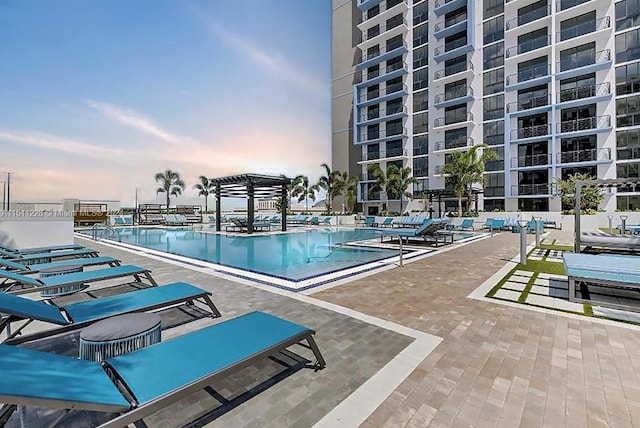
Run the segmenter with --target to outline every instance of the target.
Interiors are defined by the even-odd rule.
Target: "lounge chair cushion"
[[[49,286],[53,286],[84,282],[91,282],[122,277],[125,276],[143,274],[148,272],[148,270],[134,265],[125,265],[121,266],[113,267],[103,269],[99,269],[76,273],[47,277],[41,280],[44,285]]]
[[[10,314],[27,319],[33,318],[34,314],[37,314],[37,319],[47,322],[62,325],[66,325],[70,323],[61,313],[58,307],[42,302],[20,297],[9,293],[0,292],[0,313]]]
[[[25,260],[30,260],[46,258],[57,258],[66,257],[83,256],[87,256],[97,254],[97,251],[87,248],[82,249],[74,250],[68,250],[52,252],[32,253],[24,254],[12,254],[12,258],[16,259],[20,261]]]
[[[32,272],[37,272],[44,269],[55,267],[77,266],[78,265],[85,266],[89,266],[119,263],[119,260],[112,257],[103,256],[105,257],[101,257],[85,258],[56,261],[50,263],[34,264],[26,266],[28,270]]]

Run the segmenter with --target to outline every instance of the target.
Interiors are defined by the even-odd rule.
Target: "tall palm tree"
[[[403,204],[402,197],[412,198],[413,194],[408,189],[413,184],[417,184],[418,180],[412,176],[412,169],[409,167],[403,167],[399,168],[394,165],[390,165],[387,170],[387,177],[388,181],[387,186],[387,196],[393,199],[400,199],[400,212],[403,213]]]
[[[320,188],[326,191],[326,201],[327,213],[331,215],[332,202],[335,197],[340,193],[340,188],[336,184],[336,179],[339,172],[337,171],[332,171],[330,167],[326,163],[320,164],[325,170],[325,175],[321,176],[317,184],[318,188]]]
[[[208,196],[212,193],[214,186],[212,182],[206,177],[201,175],[198,180],[202,181],[194,186],[195,189],[199,190],[198,196],[204,196],[205,200],[205,212],[209,211],[208,210]]]
[[[473,185],[477,183],[484,187],[486,180],[484,174],[486,161],[487,162],[498,158],[497,152],[490,150],[484,150],[490,146],[483,144],[478,144],[465,151],[452,153],[448,161],[442,169],[442,173],[446,175],[445,181],[449,185],[453,187],[454,192],[458,198],[458,217],[462,217],[462,198],[466,193],[467,199],[467,209],[471,211],[471,205],[473,189]],[[482,149],[482,154],[478,151]]]
[[[398,168],[390,164],[386,171],[382,170],[379,164],[372,164],[367,167],[368,173],[372,174],[375,180],[375,182],[369,185],[368,193],[370,194],[378,192],[386,192],[389,184],[389,179],[388,174],[389,170],[393,167]],[[387,193],[387,204],[389,199],[389,195]]]
[[[349,176],[349,174],[347,171],[336,171],[335,178],[336,196],[344,196],[348,211],[351,212],[355,210],[356,199],[357,195],[357,189],[358,177]]]
[[[171,170],[167,170],[163,173],[157,173],[155,177],[156,182],[158,182],[159,186],[157,189],[156,193],[166,193],[166,200],[167,210],[169,209],[170,203],[170,196],[177,196],[183,193],[185,185],[181,179],[179,173],[175,172]]]
[[[319,189],[317,185],[310,185],[308,176],[300,175],[293,180],[293,187],[291,193],[292,197],[298,197],[297,201],[300,202],[305,201],[306,209],[305,213],[309,213],[308,203],[309,199],[315,202],[316,198],[316,191]]]

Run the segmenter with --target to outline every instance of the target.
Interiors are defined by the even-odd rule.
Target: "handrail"
[[[437,80],[449,76],[463,72],[469,70],[474,71],[473,63],[469,61],[464,62],[460,63],[435,71],[434,76],[434,80]]]
[[[605,17],[595,20],[578,24],[572,27],[556,32],[556,40],[557,42],[569,40],[576,37],[597,31],[603,30],[611,27],[611,19],[609,16],[605,16]]]
[[[598,63],[606,62],[611,60],[611,53],[610,49],[606,49],[594,52],[595,51],[578,52],[570,55],[563,60],[557,62],[557,71],[566,71]]]
[[[461,47],[467,45],[468,41],[467,37],[463,38],[460,38],[444,44],[439,46],[434,49],[434,55],[437,56]]]
[[[611,93],[611,82],[605,82],[597,85],[588,85],[562,90],[557,93],[557,102],[564,102],[597,96],[608,95]]]
[[[551,133],[551,127],[550,123],[545,125],[539,125],[528,127],[511,130],[511,140],[529,138],[550,135]]]
[[[507,112],[514,112],[531,109],[533,108],[547,106],[551,105],[551,95],[532,97],[525,101],[518,101],[507,104]]]
[[[472,147],[474,144],[474,139],[471,137],[464,137],[460,138],[450,141],[440,141],[436,142],[434,147],[434,151],[440,151],[460,148],[467,147]]]
[[[558,162],[561,163],[588,162],[597,161],[606,161],[611,160],[611,148],[602,148],[598,149],[592,149],[582,150],[563,152],[558,153]]]
[[[534,155],[517,156],[511,158],[511,167],[516,168],[529,167],[536,166],[551,165],[551,154],[536,154]]]
[[[549,46],[551,42],[551,36],[545,35],[546,36],[541,36],[523,43],[521,43],[506,50],[505,54],[506,58],[518,55],[544,47]]]
[[[574,120],[566,121],[561,122],[557,124],[557,129],[558,133],[562,133],[573,132],[584,130],[611,127],[611,115],[603,115],[603,116],[584,118]]]
[[[434,127],[440,127],[457,123],[468,122],[473,122],[473,115],[470,111],[465,114],[463,115],[456,115],[454,118],[442,117],[435,119],[434,123]]]
[[[387,53],[402,47],[407,48],[407,44],[404,40],[400,43],[394,43],[390,45],[386,45],[380,48],[376,51],[369,54],[363,52],[360,63],[368,61],[374,59],[383,55]]]
[[[551,64],[541,64],[518,72],[507,76],[506,81],[506,85],[513,85],[522,82],[535,79],[535,78],[542,77],[550,75]]]
[[[551,6],[547,5],[523,14],[509,20],[505,24],[505,29],[510,30],[517,27],[534,21],[545,17],[551,15]]]
[[[359,44],[379,36],[387,32],[404,24],[407,28],[409,27],[408,23],[405,18],[397,22],[390,25],[385,25],[379,26],[378,31],[374,34],[369,35],[369,31],[375,27],[375,26],[362,31],[359,40]]]
[[[462,86],[461,86],[449,91],[435,95],[434,100],[435,103],[440,103],[445,101],[449,101],[469,96],[473,96],[473,91],[472,87],[468,86]]]
[[[105,237],[110,238],[117,238],[118,242],[120,242],[120,236],[119,231],[110,225],[103,223],[95,223],[92,228],[92,239],[98,241],[98,229],[102,228],[109,234],[105,233]]]

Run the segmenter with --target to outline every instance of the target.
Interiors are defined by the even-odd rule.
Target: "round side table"
[[[69,284],[63,286],[41,291],[41,296],[46,298],[57,297],[78,292],[87,287],[82,281],[77,283]],[[41,278],[63,275],[73,273],[83,272],[83,265],[68,265],[66,266],[46,268],[39,271],[39,277]]]

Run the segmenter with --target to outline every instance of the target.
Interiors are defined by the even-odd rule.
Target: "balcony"
[[[473,121],[473,115],[469,112],[470,113],[456,115],[452,115],[438,118],[434,120],[434,128],[438,128],[456,124],[465,123],[463,122],[472,123]]]
[[[379,122],[393,119],[407,115],[407,110],[406,106],[400,104],[396,106],[387,107],[386,109],[380,109],[369,112],[361,112],[359,118],[358,125],[365,125]]]
[[[408,8],[408,4],[406,0],[389,0],[385,1],[375,0],[358,0],[358,5],[357,5],[360,10],[363,10],[361,24],[380,15],[384,12],[391,9],[396,6],[401,4]],[[377,4],[379,5],[378,13],[374,13],[369,9]]]
[[[550,188],[549,184],[521,184],[517,185],[512,185],[512,195],[517,196],[531,196],[533,195],[546,196],[550,195]]]
[[[541,36],[523,43],[517,45],[510,48],[505,51],[505,57],[510,58],[545,47],[550,45],[551,41],[551,37],[548,35],[544,35],[546,36]]]
[[[449,141],[440,141],[436,142],[434,148],[434,152],[439,152],[449,150],[453,150],[463,148],[468,148],[473,146],[474,142],[473,138],[469,137],[468,138],[464,137],[466,138],[461,138]]]
[[[589,22],[586,22],[563,30],[556,33],[556,42],[566,41],[580,36],[592,33],[599,31],[604,30],[611,27],[611,20],[609,16],[602,17],[603,18]]]
[[[563,152],[557,154],[557,163],[564,164],[586,162],[607,162],[611,161],[611,148],[602,148],[600,149],[593,149],[573,151]]]
[[[511,143],[519,140],[540,141],[550,138],[551,134],[551,127],[550,123],[545,125],[539,125],[528,127],[511,130]]]
[[[428,177],[429,173],[428,168],[422,168],[420,169],[416,169],[412,171],[414,177]]]
[[[442,108],[461,103],[468,102],[473,100],[473,89],[469,86],[460,86],[453,89],[440,94],[435,95],[434,100],[434,106],[438,108]]]
[[[375,181],[376,179],[374,174],[372,173],[364,173],[359,176],[360,181]]]
[[[386,25],[374,26],[362,31],[358,44],[361,49],[365,48],[364,44],[370,45],[375,44],[373,41],[380,36],[385,35],[387,39],[402,33],[408,29],[408,25],[407,21],[403,19]]]
[[[435,24],[434,29],[434,37],[439,40],[457,33],[466,30],[468,21],[467,14],[465,13],[456,16],[450,19],[441,21]]]
[[[368,54],[363,52],[361,62],[357,65],[357,69],[364,69],[376,64],[392,58],[395,56],[406,53],[408,51],[406,42],[403,40],[399,42],[390,44],[383,47]]]
[[[366,73],[366,71],[362,69],[362,77],[361,82],[357,82],[358,86],[370,86],[378,83],[385,80],[389,80],[403,75],[408,73],[408,69],[406,63],[402,62],[398,62],[382,69],[371,73]]]
[[[506,77],[506,85],[505,90],[511,91],[514,90],[518,90],[543,84],[551,80],[551,68],[550,64],[540,64],[540,65],[526,69]]]
[[[562,108],[565,108],[586,103],[590,103],[608,99],[611,97],[611,86],[610,82],[605,82],[605,83],[594,85],[581,86],[576,88],[566,89],[558,92],[556,101],[558,104],[563,103]]]
[[[609,49],[595,52],[593,51],[588,51],[576,53],[568,56],[557,63],[556,79],[564,79],[577,76],[586,73],[608,68],[611,62],[611,53]]]
[[[467,38],[457,39],[448,43],[439,46],[434,49],[434,58],[438,63],[461,55],[468,52],[473,51],[473,46],[469,43]]]
[[[384,101],[387,99],[399,96],[399,95],[408,94],[408,87],[402,83],[396,83],[398,84],[387,85],[384,89],[368,92],[364,92],[360,94],[358,101],[358,105],[363,106],[370,104],[376,104]]]
[[[377,152],[372,152],[363,154],[361,160],[362,162],[393,158],[402,157],[407,157],[407,150],[400,148],[396,149],[389,149]]]
[[[546,6],[534,10],[530,12],[521,15],[515,18],[509,20],[505,23],[505,27],[506,31],[508,31],[545,17],[551,15],[551,6]]]
[[[438,80],[447,77],[457,75],[464,72],[469,71],[473,72],[474,68],[472,62],[468,61],[466,62],[460,63],[441,69],[437,70],[434,74],[434,80]]]
[[[551,154],[536,154],[534,155],[519,156],[511,158],[511,168],[514,169],[522,168],[537,167],[546,166],[551,164]]]
[[[535,112],[528,111],[534,109],[545,110],[551,107],[551,95],[546,95],[544,96],[532,97],[528,99],[510,103],[507,106],[507,112],[509,113],[526,112],[526,114],[532,114]]]
[[[385,130],[371,131],[359,134],[359,138],[358,143],[367,143],[383,141],[390,139],[405,138],[407,137],[404,134],[404,126],[400,126],[396,127],[391,127]]]
[[[594,131],[597,132],[603,132],[609,130],[611,127],[611,116],[607,115],[602,115],[604,116],[593,117],[561,122],[557,124],[557,134],[570,134],[575,135],[586,134]]]
[[[468,0],[435,0],[434,7],[433,11],[438,17],[455,10],[467,4],[468,4]]]

